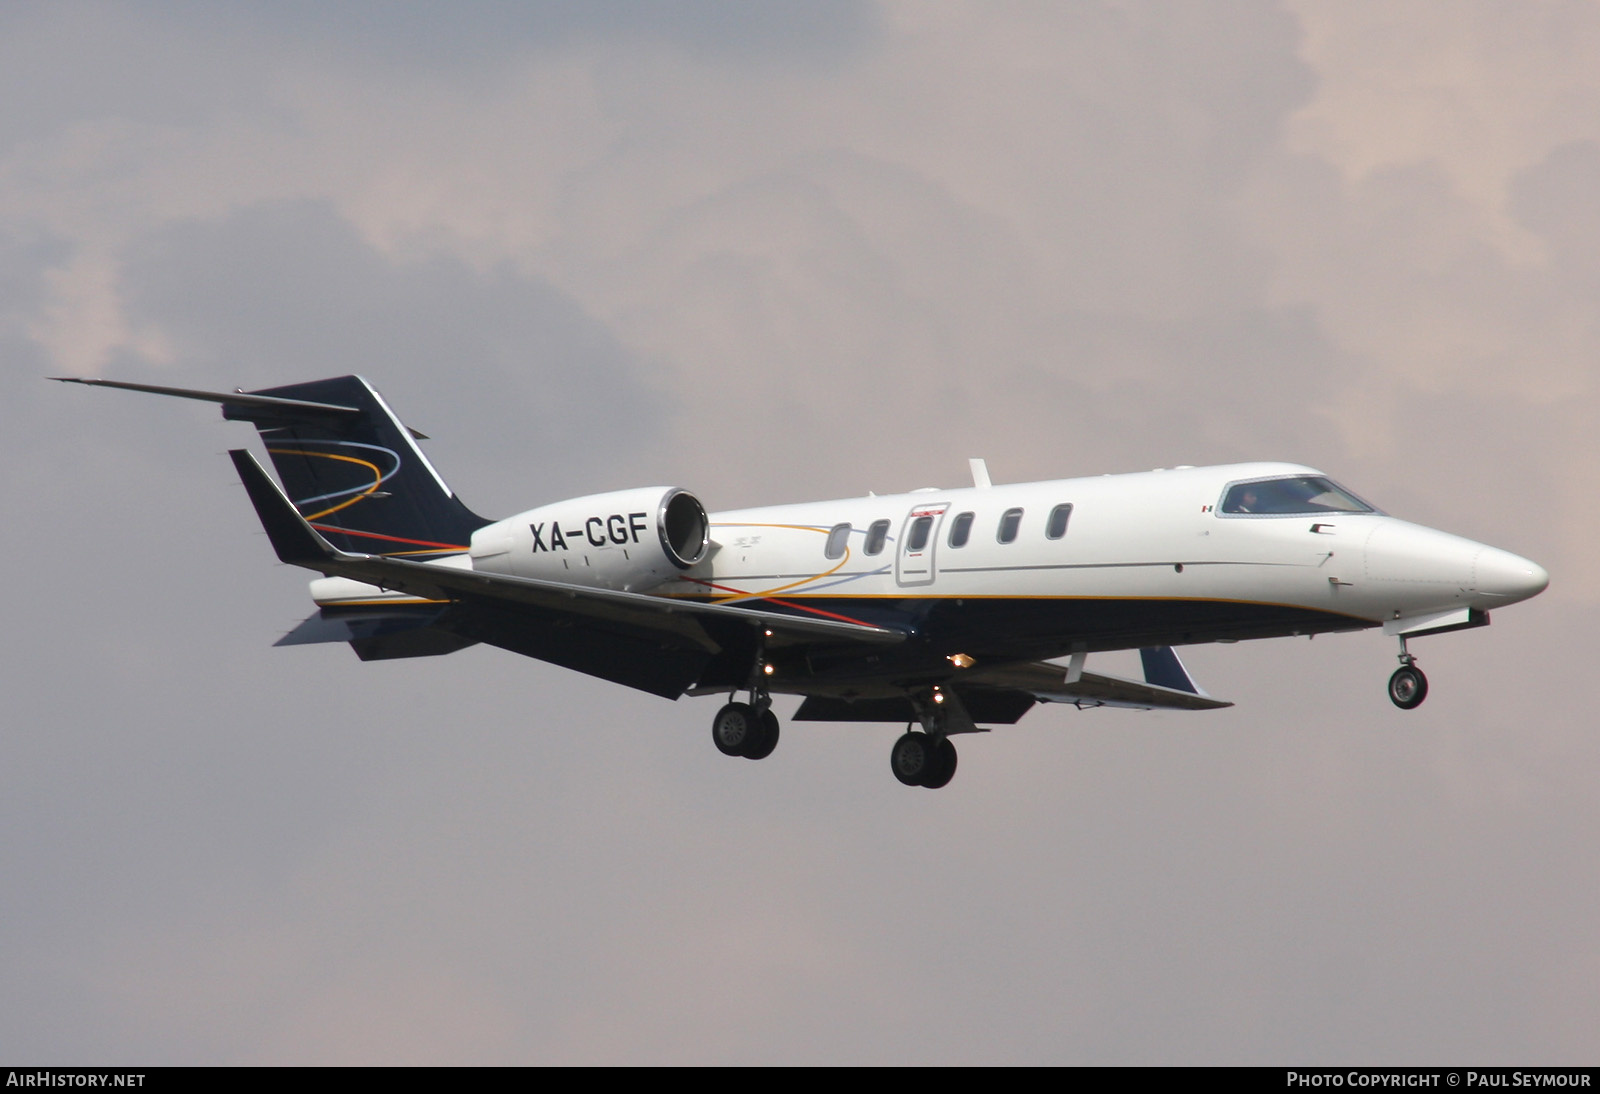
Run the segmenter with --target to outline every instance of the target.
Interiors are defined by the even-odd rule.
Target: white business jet
[[[715,746],[729,756],[764,759],[779,743],[773,694],[804,696],[794,719],[905,724],[891,751],[891,771],[906,786],[945,786],[957,767],[951,736],[1015,722],[1036,703],[1200,710],[1227,706],[1194,684],[1173,646],[1377,628],[1400,642],[1388,696],[1403,710],[1419,706],[1428,691],[1407,640],[1488,624],[1490,610],[1535,596],[1549,584],[1543,567],[1508,552],[1391,517],[1308,466],[1254,463],[1008,485],[993,485],[981,460],[972,460],[973,486],[710,514],[687,489],[659,486],[574,498],[492,522],[473,513],[450,490],[373,387],[353,376],[248,392],[217,393],[99,380],[70,381],[218,402],[225,418],[254,423],[283,484],[281,490],[246,450],[230,453],[279,559],[324,574],[310,583],[318,611],[277,643],[348,642],[363,660],[440,655],[482,642],[666,697],[715,694],[728,698],[712,721]],[[1090,673],[1084,663],[1092,652],[1139,649],[1144,680]]]

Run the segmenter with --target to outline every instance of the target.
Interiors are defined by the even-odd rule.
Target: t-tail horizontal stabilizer
[[[225,419],[254,423],[291,504],[333,548],[344,551],[402,554],[414,560],[466,552],[472,533],[490,522],[468,509],[438,475],[415,442],[424,436],[402,424],[372,385],[355,375],[253,391],[218,392],[96,379],[56,378],[62,381],[218,403]]]
[[[282,418],[347,422],[360,419],[365,412],[360,407],[330,404],[323,402],[253,394],[240,391],[226,393],[98,379],[70,377],[50,377],[57,381],[141,392],[217,403],[223,406],[225,416],[245,420],[256,420],[262,418]]]
[[[347,642],[363,661],[442,655],[473,645],[475,640],[455,634],[440,625],[450,608],[429,605],[368,609],[323,609],[308,618],[276,642],[275,646]]]

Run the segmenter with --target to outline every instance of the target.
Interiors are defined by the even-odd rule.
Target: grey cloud
[[[270,54],[233,39],[208,40],[199,25],[181,20],[169,23],[158,8],[137,5],[68,2],[0,5],[0,96],[8,106],[0,115],[0,147],[47,137],[74,123],[122,122],[143,126],[193,125],[235,111],[261,109],[267,102],[265,82],[272,69]]]
[[[502,500],[513,505],[630,484],[619,480],[637,469],[636,457],[678,412],[678,405],[641,361],[571,299],[541,279],[523,276],[504,266],[482,273],[444,256],[395,261],[374,251],[325,203],[306,201],[250,207],[220,222],[178,224],[145,240],[127,259],[130,319],[158,327],[173,345],[185,384],[204,376],[224,385],[255,388],[358,371],[375,383],[402,415],[438,441],[432,450],[441,470],[473,505],[485,505],[470,484],[504,482],[509,468],[523,498]],[[120,376],[133,375],[137,361],[118,363]]]
[[[527,56],[613,44],[672,49],[702,62],[743,66],[832,67],[873,48],[881,36],[877,6],[865,0],[823,0],[802,5],[748,4],[735,0],[602,4],[570,0],[487,0],[441,5],[419,0],[353,0],[343,3],[179,0],[157,5],[110,2],[24,3],[0,5],[0,96],[9,108],[0,114],[0,147],[47,136],[66,124],[113,121],[144,126],[182,126],[280,109],[275,81],[287,80],[302,65],[313,71],[331,56],[348,69],[369,63],[472,83],[504,73],[508,64]]]
[[[15,324],[34,313],[46,297],[43,275],[46,270],[61,263],[71,254],[71,242],[45,231],[24,229],[7,232],[0,228],[0,322]]]
[[[1545,239],[1563,258],[1566,263],[1591,264],[1600,260],[1600,204],[1596,198],[1600,191],[1600,142],[1591,140],[1567,143],[1551,150],[1542,161],[1530,167],[1512,181],[1511,208],[1519,222]]]
[[[865,0],[828,0],[798,5],[749,4],[733,0],[690,0],[686,2],[598,4],[581,0],[475,0],[443,6],[421,0],[357,0],[331,5],[308,0],[235,2],[183,3],[167,12],[175,20],[210,25],[230,23],[352,53],[436,69],[504,59],[526,50],[543,51],[612,42],[668,45],[709,61],[796,60],[812,63],[852,52],[878,36],[876,7]]]

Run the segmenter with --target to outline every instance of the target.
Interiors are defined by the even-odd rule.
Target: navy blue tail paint
[[[1194,694],[1202,694],[1182,665],[1173,649],[1169,646],[1140,648],[1140,654],[1146,682],[1153,685]]]
[[[419,560],[467,550],[472,532],[490,522],[469,510],[446,485],[416,446],[412,433],[394,415],[373,387],[357,375],[259,390],[247,394],[354,409],[360,413],[320,413],[290,405],[223,403],[224,418],[254,422],[289,497],[305,519],[337,549],[349,552],[402,556]]]

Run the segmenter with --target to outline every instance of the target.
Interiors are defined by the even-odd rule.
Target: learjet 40
[[[709,514],[695,494],[676,486],[650,486],[553,502],[498,521],[476,516],[452,492],[375,389],[357,376],[222,394],[103,380],[77,382],[217,402],[225,418],[255,424],[282,488],[245,449],[229,453],[280,561],[321,573],[310,585],[317,611],[277,644],[348,642],[363,661],[447,654],[481,642],[665,697],[723,695],[711,729],[715,746],[726,755],[760,760],[773,752],[780,736],[772,696],[802,696],[794,721],[891,722],[907,727],[891,748],[891,771],[905,785],[940,788],[956,771],[953,736],[1016,722],[1037,703],[1193,710],[1229,707],[1194,684],[1174,646],[1379,628],[1400,643],[1387,694],[1403,710],[1419,706],[1429,687],[1407,640],[1488,624],[1490,610],[1535,596],[1549,584],[1545,569],[1512,553],[1391,517],[1309,466],[1255,462],[1020,484],[993,484],[982,460],[972,460],[972,486]],[[1144,680],[1088,672],[1089,653],[1138,649]]]

